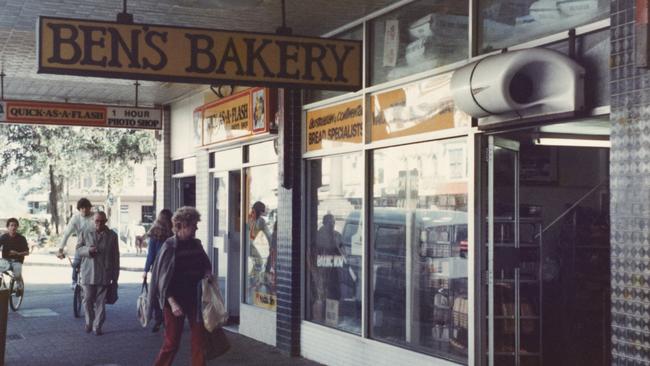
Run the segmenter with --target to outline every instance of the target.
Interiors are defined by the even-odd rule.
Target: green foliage
[[[97,178],[107,189],[109,194],[122,186],[123,180],[131,169],[131,164],[140,162],[155,155],[156,143],[152,132],[121,129],[22,125],[0,124],[0,143],[3,147],[0,151],[0,183],[4,182],[10,175],[19,178],[42,177],[46,186],[50,187],[50,207],[54,223],[58,225],[59,217],[57,209],[65,182],[70,179],[79,177],[90,176]]]
[[[49,225],[46,221],[42,220],[27,218],[19,218],[19,227],[17,232],[24,236],[28,238],[36,238],[42,234],[46,235],[48,230]]]

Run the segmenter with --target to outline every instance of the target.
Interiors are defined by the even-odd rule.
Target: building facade
[[[647,227],[645,95],[647,70],[634,66],[634,1],[478,1],[401,1],[323,36],[364,41],[363,88],[353,93],[236,87],[218,96],[209,89],[169,104],[158,156],[157,207],[196,206],[203,216],[197,233],[213,261],[232,318],[240,333],[275,346],[285,352],[333,365],[458,364],[483,365],[565,365],[648,364],[648,334]]]

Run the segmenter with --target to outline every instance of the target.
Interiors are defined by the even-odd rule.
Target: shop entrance
[[[240,200],[241,184],[241,174],[239,170],[227,172],[217,173],[213,176],[212,186],[213,208],[212,218],[213,246],[213,273],[218,274],[219,285],[225,297],[226,306],[229,313],[229,323],[239,324],[240,284],[241,252],[240,236],[241,214]]]
[[[610,345],[610,298],[609,147],[609,119],[605,118],[551,125],[485,136],[485,173],[488,178],[484,187],[486,194],[483,211],[485,215],[483,263],[488,275],[483,290],[485,320],[483,324],[485,337],[486,365],[608,365]]]

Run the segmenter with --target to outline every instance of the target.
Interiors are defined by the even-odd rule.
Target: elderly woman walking
[[[195,238],[195,234],[200,216],[196,208],[186,206],[178,209],[172,219],[175,235],[166,240],[159,253],[153,267],[149,297],[149,304],[158,304],[162,308],[165,328],[163,344],[155,361],[154,365],[171,365],[179,347],[185,317],[187,316],[191,331],[191,357],[193,366],[201,366],[205,364],[204,348],[203,343],[205,330],[202,321],[197,319],[197,308],[199,299],[197,297],[197,285],[203,277],[212,278],[210,261],[199,240]]]

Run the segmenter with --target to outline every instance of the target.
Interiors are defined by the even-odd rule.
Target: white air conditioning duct
[[[565,55],[549,49],[535,48],[489,56],[456,70],[451,78],[451,89],[453,100],[458,108],[475,118],[479,118],[479,125],[488,125],[500,122],[516,120],[538,116],[579,111],[584,109],[584,68]]]

